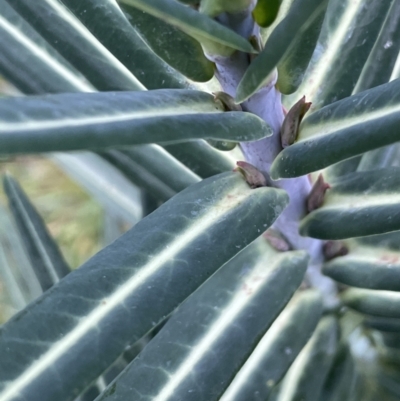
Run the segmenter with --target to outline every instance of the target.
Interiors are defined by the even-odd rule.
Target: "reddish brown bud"
[[[323,252],[326,260],[330,260],[336,257],[341,256],[347,255],[349,251],[345,244],[339,241],[327,241],[323,246]]]
[[[281,128],[281,143],[283,148],[287,147],[293,144],[297,138],[299,126],[304,116],[310,108],[312,103],[305,100],[305,95],[287,112]]]
[[[307,199],[307,211],[310,212],[322,206],[324,199],[325,193],[327,189],[331,188],[329,184],[325,182],[322,174],[320,174],[317,180],[314,184]]]
[[[216,92],[214,93],[213,93],[215,102],[219,102],[222,103],[223,107],[224,107],[225,111],[242,111],[242,107],[240,105],[235,103],[234,98],[228,94],[224,92]]]
[[[285,252],[290,250],[291,248],[288,242],[287,241],[280,232],[274,229],[270,228],[263,235],[263,236],[273,248],[281,252]]]
[[[238,167],[233,171],[237,171],[241,172],[244,177],[251,188],[255,188],[267,186],[267,182],[265,176],[255,167],[249,163],[244,161],[239,161],[236,163]]]

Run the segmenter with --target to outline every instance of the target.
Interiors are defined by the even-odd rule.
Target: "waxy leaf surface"
[[[183,303],[158,334],[124,372],[110,386],[98,400],[116,401],[125,400],[133,394],[136,400],[170,400],[217,401],[237,371],[246,360],[248,355],[255,347],[260,337],[268,328],[300,284],[305,273],[308,257],[303,251],[278,253],[267,245],[266,241],[261,237],[225,265],[209,280]],[[197,386],[202,383],[201,389]]]
[[[243,141],[256,140],[273,133],[263,120],[252,114],[243,112],[222,112],[212,95],[194,90],[157,90],[145,92],[110,92],[79,94],[60,94],[38,97],[0,99],[0,154],[49,152],[73,150],[100,149],[158,142],[158,143],[179,142],[206,137],[223,140],[229,139]]]
[[[300,126],[299,134],[296,142],[282,151],[275,160],[271,169],[271,175],[273,179],[294,177],[301,176],[371,150],[400,141],[400,131],[398,127],[400,120],[400,79],[352,96],[329,105],[313,113],[306,115]]]
[[[226,173],[205,180],[184,190],[138,223],[129,231],[93,257],[81,267],[71,273],[2,327],[0,347],[0,399],[4,401],[25,397],[32,401],[72,400],[95,379],[124,351],[125,347],[140,338],[167,316],[220,267],[255,239],[273,223],[288,202],[288,197],[284,191],[270,188],[262,188],[251,190],[238,173]]]
[[[305,217],[302,221],[300,227],[300,233],[315,238],[334,240],[378,234],[400,230],[400,168],[393,167],[373,171],[359,172],[350,174],[331,182],[331,188],[326,192],[322,206]]]

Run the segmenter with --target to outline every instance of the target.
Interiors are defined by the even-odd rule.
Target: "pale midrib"
[[[41,48],[37,46],[37,44],[33,42],[19,31],[11,24],[0,15],[0,26],[4,28],[11,35],[25,47],[30,50],[33,54],[43,61],[43,63],[48,65],[64,79],[68,82],[75,86],[79,91],[84,92],[92,92],[95,90],[89,85],[88,85],[81,80],[74,74],[61,64],[59,63],[53,58],[45,51]]]
[[[260,341],[257,346],[248,359],[245,364],[238,373],[224,394],[220,399],[220,401],[227,401],[234,400],[248,381],[251,380],[251,376],[260,368],[266,355],[268,355],[268,351],[272,351],[274,346],[276,347],[276,342],[282,336],[282,332],[288,329],[288,322],[289,324],[289,328],[295,318],[294,311],[297,311],[298,307],[291,309],[285,309],[278,317]]]
[[[60,15],[62,19],[66,21],[72,27],[75,32],[79,32],[92,46],[101,53],[108,62],[116,67],[119,71],[133,82],[137,86],[138,90],[146,90],[142,83],[129,71],[127,67],[123,64],[102,45],[75,16],[64,7],[61,3],[54,0],[46,0],[50,7]]]
[[[324,137],[339,131],[353,127],[358,125],[372,122],[375,120],[381,119],[400,112],[400,103],[385,107],[372,111],[366,110],[356,116],[339,119],[327,119],[318,123],[307,125],[307,120],[304,121],[304,126],[300,127],[300,131],[298,143],[307,141],[308,140]]]
[[[327,202],[318,210],[324,211],[340,209],[341,210],[346,209],[344,210],[360,209],[377,206],[382,207],[396,205],[400,205],[400,193],[391,193],[383,192],[379,194],[364,194],[360,193],[359,195],[355,194],[342,194],[338,193],[330,195]]]
[[[170,379],[158,394],[151,399],[154,401],[167,401],[174,393],[176,389],[188,376],[194,369],[197,363],[211,350],[215,348],[215,343],[222,335],[228,331],[230,325],[237,320],[238,315],[250,304],[253,302],[254,298],[272,276],[278,267],[276,264],[266,269],[265,256],[253,268],[251,272],[244,282],[246,290],[241,289],[221,312],[220,316],[211,326],[203,338],[198,341],[193,347],[191,351],[176,371],[170,374]],[[265,279],[257,281],[253,278],[259,278],[260,274]],[[251,297],[247,294],[251,291]]]
[[[247,196],[243,192],[243,187],[241,184],[240,187],[235,189],[236,194],[231,192],[230,195],[237,196],[236,201],[228,210],[219,206],[227,199],[221,199],[207,215],[196,221],[188,229],[183,232],[172,242],[166,245],[165,250],[155,257],[146,265],[142,266],[138,272],[128,280],[111,295],[100,302],[98,306],[85,317],[81,319],[80,323],[54,345],[29,367],[15,380],[8,385],[0,395],[0,401],[10,401],[44,371],[55,364],[57,360],[72,348],[74,344],[86,335],[114,310],[120,306],[139,287],[145,283],[147,279],[164,266],[165,262],[171,260],[183,249],[189,245],[192,241],[203,233],[209,234],[209,228],[214,225],[217,221],[222,219],[224,215],[231,213],[233,208],[239,206]]]
[[[307,94],[307,97],[313,99],[314,97],[314,93],[320,88],[325,86],[324,83],[327,79],[327,75],[334,64],[334,60],[338,55],[339,50],[358,11],[364,0],[354,0],[350,1],[347,1],[348,5],[342,19],[338,22],[336,31],[329,34],[329,42],[330,44],[317,64],[313,69],[313,73],[308,80],[306,80],[296,93]]]
[[[177,122],[179,122],[179,116],[185,115],[208,114],[214,114],[214,112],[201,112],[190,109],[179,110],[176,105],[164,109],[161,111],[155,111],[153,110],[137,112],[130,112],[111,115],[91,116],[76,116],[76,118],[59,118],[52,120],[30,121],[28,120],[19,122],[5,123],[0,122],[0,136],[2,131],[9,133],[14,132],[25,132],[45,130],[53,130],[70,127],[86,127],[91,125],[106,124],[128,121],[134,121],[136,122],[142,119],[165,117],[177,117]]]
[[[13,197],[18,206],[18,211],[23,217],[27,230],[30,234],[33,241],[35,243],[40,255],[43,262],[46,267],[46,271],[50,276],[52,280],[53,284],[57,283],[60,279],[49,255],[46,249],[37,233],[35,226],[33,225],[29,216],[24,206],[15,190],[11,184],[10,188],[13,193]]]

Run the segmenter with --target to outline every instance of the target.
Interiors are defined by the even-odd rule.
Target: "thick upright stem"
[[[273,181],[269,177],[269,172],[272,163],[281,150],[280,131],[284,118],[280,92],[275,87],[277,72],[271,82],[242,104],[243,110],[253,113],[267,122],[273,130],[273,136],[254,142],[240,143],[246,160],[263,172],[270,184],[286,190],[290,198],[290,204],[274,224],[274,228],[279,229],[294,248],[307,250],[311,258],[307,276],[309,283],[314,287],[320,288],[325,297],[326,304],[331,305],[336,303],[336,286],[333,281],[321,274],[321,265],[323,261],[322,244],[320,240],[299,236],[299,223],[306,213],[306,199],[311,189],[311,183],[307,176],[297,178]],[[235,97],[237,86],[250,62],[249,55],[236,51],[230,58],[215,57],[211,58],[216,64],[216,76],[225,92]],[[237,16],[232,20],[226,15],[218,17],[220,21],[234,29],[243,36],[249,37],[251,33],[258,33],[251,18],[249,20],[250,12],[247,16],[243,15],[241,21]]]

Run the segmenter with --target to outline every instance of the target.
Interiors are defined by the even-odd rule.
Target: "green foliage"
[[[104,207],[103,248],[72,272],[64,258],[59,236],[54,239],[32,200],[9,172],[2,178],[9,211],[0,205],[0,320],[17,311],[0,329],[0,401],[106,400],[201,401],[312,401],[395,400],[400,398],[400,308],[399,119],[399,3],[395,0],[348,0],[218,1],[198,0],[35,0],[0,0],[0,75],[15,91],[0,98],[0,153],[5,172],[8,158],[20,155],[13,163],[22,163],[26,154],[41,154],[54,160]],[[81,225],[98,228],[101,224],[82,218]],[[89,232],[87,227],[73,239],[82,242]],[[307,104],[296,117],[292,105]]]

